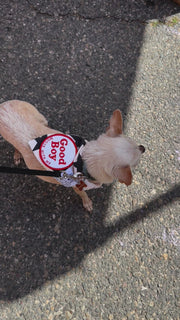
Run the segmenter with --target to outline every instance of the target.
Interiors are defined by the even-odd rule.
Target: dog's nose
[[[138,147],[142,154],[143,153],[145,152],[145,147],[143,145],[139,145]]]

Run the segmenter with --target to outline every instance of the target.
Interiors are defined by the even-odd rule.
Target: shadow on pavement
[[[71,6],[71,1],[62,2],[62,8],[57,6],[58,1],[40,1],[30,0],[21,2],[14,0],[0,4],[1,38],[0,62],[1,80],[1,102],[10,99],[21,99],[35,104],[38,108],[50,121],[51,126],[63,131],[81,135],[89,140],[96,137],[105,130],[109,118],[113,110],[118,107],[122,110],[124,115],[128,113],[133,83],[136,75],[136,68],[142,44],[146,20],[155,18],[163,19],[167,16],[177,12],[178,8],[170,2],[164,1],[141,1],[137,3],[130,1],[112,1],[97,1],[98,5],[93,7],[90,1],[85,1],[83,6],[79,0],[76,5]],[[116,232],[121,231],[175,200],[179,188],[175,188],[141,208],[120,219],[115,226],[105,227],[103,223],[105,217],[110,188],[106,187],[93,193],[94,202],[97,203],[96,209],[92,215],[85,214],[78,199],[71,190],[58,188],[39,181],[35,178],[19,177],[1,175],[0,216],[1,220],[0,229],[1,252],[0,259],[0,300],[12,300],[25,295],[43,285],[46,281],[63,274],[80,264],[85,255],[100,246]],[[12,148],[1,140],[0,146],[1,154],[0,159],[2,165],[12,165]]]
[[[175,202],[178,198],[180,191],[180,185],[176,185],[166,193],[165,193],[125,216],[121,217],[115,224],[107,226],[104,225],[105,214],[101,214],[101,210],[96,211],[91,215],[86,214],[79,207],[79,203],[73,215],[70,208],[64,209],[64,204],[61,211],[53,213],[53,203],[49,204],[49,198],[53,197],[52,190],[46,193],[44,192],[41,198],[39,196],[39,202],[32,203],[32,195],[30,200],[22,202],[19,198],[22,213],[15,213],[17,203],[16,199],[12,208],[12,202],[6,204],[8,214],[1,217],[1,275],[0,300],[12,300],[23,296],[43,285],[47,280],[51,280],[65,273],[78,266],[82,260],[87,254],[101,246],[112,236],[116,233],[122,232],[140,220],[150,217],[165,206]],[[24,199],[28,199],[29,193],[26,189],[22,195]],[[103,198],[101,194],[97,194],[97,198]],[[106,194],[102,195],[106,198]]]

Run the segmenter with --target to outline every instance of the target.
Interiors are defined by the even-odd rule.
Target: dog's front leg
[[[16,149],[15,148],[14,155],[14,162],[16,166],[18,166],[23,158],[20,152]]]
[[[92,202],[85,191],[82,190],[81,192],[77,187],[73,187],[74,191],[81,197],[83,204],[84,208],[90,212],[94,209],[93,208]]]

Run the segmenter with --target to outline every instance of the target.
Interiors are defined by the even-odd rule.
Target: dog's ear
[[[127,167],[123,167],[119,168],[119,167],[113,169],[113,174],[116,179],[118,179],[119,182],[122,183],[126,184],[128,187],[132,182],[132,174],[130,166],[125,166]]]
[[[121,134],[122,134],[123,126],[123,121],[121,113],[119,109],[118,109],[114,111],[112,116],[110,120],[110,124],[106,131],[106,135],[111,137],[115,137]]]

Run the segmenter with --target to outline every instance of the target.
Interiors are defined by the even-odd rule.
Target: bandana
[[[82,154],[86,141],[81,137],[74,135],[54,134],[56,135],[45,135],[41,136],[29,141],[29,145],[33,153],[36,158],[41,164],[43,166],[50,171],[61,170],[60,177],[54,178],[62,185],[66,187],[77,187],[80,191],[92,189],[96,188],[100,188],[102,184],[97,183],[88,173],[84,162],[82,158]],[[82,179],[79,177],[83,176]]]

